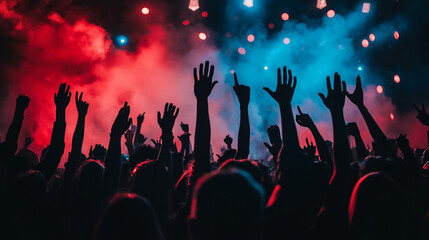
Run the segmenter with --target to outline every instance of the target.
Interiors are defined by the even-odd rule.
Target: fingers
[[[301,116],[302,114],[302,112],[299,106],[297,106],[298,111]]]
[[[332,91],[332,86],[331,85],[330,78],[328,75],[326,80],[328,93],[331,91]]]
[[[209,79],[212,79],[214,74],[214,69],[215,69],[214,65],[211,65],[210,68],[209,77],[208,75]]]
[[[306,138],[306,142],[307,146],[310,146],[308,139],[309,138]]]
[[[264,144],[267,149],[271,149],[271,146],[266,142],[264,142]]]
[[[175,120],[176,119],[179,113],[179,108],[177,108],[176,112],[173,116]]]
[[[199,79],[201,79],[203,75],[203,64],[201,63],[199,67]]]
[[[194,84],[198,81],[197,68],[194,68],[193,70],[194,80]]]
[[[281,80],[281,71],[279,67],[277,70],[277,87],[281,85],[282,85]]]
[[[75,98],[75,102],[78,103],[79,102],[78,97],[78,91],[76,91]]]
[[[419,112],[420,112],[420,109],[414,104],[412,104],[415,109]]]
[[[204,75],[202,76],[208,77],[209,63],[209,61],[207,61],[205,62],[204,71]]]
[[[82,101],[83,92],[81,92],[79,99],[79,101]]]
[[[326,98],[324,94],[320,93],[318,93],[318,94],[324,103],[326,102]]]
[[[157,115],[157,120],[159,124],[161,121],[161,114],[158,110]]]
[[[239,86],[239,85],[236,73],[234,71],[234,86]]]
[[[272,92],[269,88],[265,87],[263,89],[268,93],[269,93],[272,98],[274,96],[273,93],[274,95],[273,90]]]
[[[167,113],[169,104],[167,103],[169,102],[167,102],[164,107],[164,115]]]
[[[292,89],[295,89],[296,87],[297,81],[296,77],[293,77],[293,81],[294,80],[292,85]]]
[[[362,87],[361,78],[359,74],[356,79],[356,89],[362,89]]]
[[[218,82],[219,81],[214,81],[211,85],[211,91],[214,87]]]
[[[345,81],[342,81],[343,91],[342,90],[343,93],[347,92],[347,89]]]
[[[292,76],[292,72],[289,68],[288,73],[288,80],[287,84],[290,86],[292,86],[292,82],[293,80]],[[286,69],[286,68],[287,67],[283,68]]]
[[[341,90],[341,79],[339,74],[337,73],[335,73],[334,78],[334,89],[332,90],[340,92]]]

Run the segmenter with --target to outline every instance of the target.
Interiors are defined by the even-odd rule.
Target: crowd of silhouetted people
[[[277,70],[277,85],[275,90],[263,88],[279,106],[282,126],[272,125],[267,130],[270,143],[264,143],[270,156],[268,160],[249,159],[250,128],[249,117],[250,87],[240,84],[235,73],[233,90],[239,102],[240,116],[237,149],[232,148],[233,140],[228,134],[220,154],[214,159],[211,147],[211,133],[208,98],[218,81],[213,81],[214,67],[207,62],[194,69],[194,93],[197,104],[195,132],[191,131],[188,124],[180,123],[182,131],[175,140],[172,130],[180,109],[171,103],[166,103],[164,109],[157,113],[157,122],[162,131],[161,139],[149,141],[141,132],[145,113],[138,115],[135,128],[131,128],[130,107],[126,101],[112,124],[107,149],[99,144],[92,147],[88,155],[82,153],[86,117],[89,104],[83,100],[83,94],[76,92],[75,101],[78,117],[71,148],[63,168],[58,168],[65,149],[66,110],[72,97],[69,85],[62,83],[54,97],[56,117],[53,127],[50,144],[38,156],[30,147],[34,136],[26,136],[24,146],[18,150],[18,139],[27,107],[31,108],[30,97],[23,95],[18,96],[12,122],[0,145],[1,239],[146,239],[155,240],[324,239],[429,239],[429,152],[424,149],[412,149],[405,134],[393,139],[387,138],[366,107],[360,77],[356,78],[356,89],[350,94],[339,74],[335,73],[333,82],[327,77],[327,94],[318,93],[332,118],[333,142],[324,139],[309,114],[303,113],[298,105],[298,115],[293,115],[291,102],[298,81],[286,67]],[[364,143],[356,123],[344,121],[344,104],[347,98],[353,103],[364,119],[373,141],[370,150]],[[313,135],[315,144],[306,140],[306,146],[300,147],[296,124],[309,129]],[[421,125],[415,126],[424,131],[429,124],[429,116],[424,108],[415,107]],[[354,140],[356,147],[350,148],[349,140]],[[125,139],[125,146],[120,146],[123,135]],[[194,146],[189,140],[194,136]]]

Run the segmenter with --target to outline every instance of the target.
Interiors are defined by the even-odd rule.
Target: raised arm
[[[116,118],[111,128],[110,139],[109,144],[105,158],[105,170],[103,175],[102,184],[102,192],[103,202],[107,202],[110,198],[110,197],[114,195],[118,189],[120,180],[121,164],[121,137],[130,126],[132,122],[132,118],[129,118],[130,111],[130,107],[126,101],[124,106],[120,109]]]
[[[324,104],[330,111],[333,123],[334,139],[334,173],[332,177],[331,182],[335,181],[336,183],[343,184],[342,180],[347,176],[349,168],[349,164],[351,163],[351,153],[348,139],[344,117],[343,107],[345,102],[346,86],[345,81],[341,82],[341,78],[339,74],[335,72],[334,81],[334,87],[332,90],[330,79],[328,75],[327,80],[327,89],[328,93],[326,97],[322,93],[318,93]],[[342,83],[343,87],[340,87]]]
[[[426,111],[425,108],[424,104],[422,104],[422,108],[421,111],[414,103],[413,106],[416,110],[418,114],[417,117],[417,118],[423,125],[428,126],[429,126],[429,116]]]
[[[297,115],[296,116],[296,121],[300,126],[308,128],[311,132],[313,136],[316,143],[317,148],[319,155],[321,161],[326,163],[329,167],[330,168],[332,174],[333,166],[333,162],[327,145],[326,144],[324,139],[320,133],[318,129],[309,115],[310,114],[304,114],[301,110],[299,106],[297,106],[299,114]]]
[[[66,164],[65,177],[64,176],[65,181],[70,182],[81,162],[82,145],[83,145],[84,136],[85,120],[87,113],[89,105],[88,103],[82,100],[83,92],[79,95],[76,91],[75,100],[76,106],[78,114],[78,118],[76,127],[75,131],[73,135],[72,144],[72,148],[68,160]]]
[[[250,99],[250,87],[244,85],[240,85],[238,82],[236,73],[234,73],[234,85],[233,89],[239,101],[240,107],[240,122],[238,138],[238,144],[237,153],[234,159],[247,159],[249,153],[250,137],[250,128],[248,108],[249,103]]]
[[[190,136],[191,134],[189,132],[189,125],[182,122],[181,122],[180,126],[184,133],[178,137],[181,142],[181,149],[180,151],[183,155],[184,156],[190,155],[192,152],[192,147],[190,141]]]
[[[196,97],[197,101],[197,112],[195,136],[194,147],[194,157],[195,159],[193,175],[193,180],[196,180],[198,177],[207,172],[210,172],[210,144],[211,134],[209,114],[208,105],[208,98],[213,88],[219,81],[212,81],[213,76],[214,72],[214,66],[210,65],[208,61],[206,61],[204,66],[200,64],[198,74],[196,68],[194,68],[194,93]]]
[[[392,149],[389,141],[372,116],[364,105],[363,94],[362,86],[360,77],[358,74],[356,81],[356,88],[352,95],[346,91],[347,96],[351,102],[357,106],[363,117],[366,123],[370,133],[373,139],[378,146],[380,146],[382,152],[380,153],[384,156],[395,158],[396,156]]]
[[[282,140],[280,134],[280,130],[278,126],[276,125],[271,125],[267,130],[267,134],[268,134],[271,145],[265,142],[264,143],[264,144],[267,148],[271,154],[273,158],[272,160],[273,162],[274,169],[277,169],[277,166],[278,156],[282,146]]]
[[[163,163],[168,168],[170,176],[173,172],[172,168],[171,147],[173,143],[173,135],[172,130],[176,119],[179,112],[179,108],[177,108],[171,103],[166,103],[164,108],[164,112],[162,118],[159,111],[157,114],[158,123],[162,131],[162,137],[161,135],[162,143],[161,148],[157,160]]]
[[[300,149],[296,126],[295,123],[292,111],[291,102],[296,86],[297,81],[295,76],[294,78],[290,69],[286,73],[286,67],[283,67],[283,78],[282,76],[280,67],[278,68],[277,75],[277,86],[275,92],[266,87],[262,88],[268,92],[275,101],[279,104],[281,117],[283,143],[282,156],[287,156],[287,158],[293,160],[297,160],[300,153]],[[279,167],[280,171],[284,170],[286,162],[285,159],[280,158]]]
[[[18,144],[18,139],[21,129],[24,117],[24,113],[29,104],[30,100],[29,96],[23,95],[19,95],[16,100],[16,105],[14,114],[12,122],[8,130],[5,141],[3,144],[1,156],[5,159],[9,159],[10,160],[17,150]]]
[[[65,144],[64,141],[66,127],[65,116],[65,112],[71,98],[70,86],[67,86],[64,82],[60,86],[57,94],[54,94],[54,99],[56,107],[56,118],[52,132],[51,139],[48,152],[44,161],[42,161],[38,166],[37,164],[36,169],[42,172],[47,180],[54,174],[59,164],[64,151]]]
[[[135,135],[134,140],[134,147],[136,148],[140,145],[144,143],[145,142],[140,142],[144,139],[140,139],[139,135],[141,134],[141,127],[144,120],[145,114],[145,112],[142,112],[144,113],[138,115],[137,119],[137,123]]]
[[[356,123],[354,122],[349,122],[346,127],[349,135],[353,136],[355,139],[356,144],[357,156],[359,161],[363,161],[369,154],[369,152],[365,146],[358,127]]]

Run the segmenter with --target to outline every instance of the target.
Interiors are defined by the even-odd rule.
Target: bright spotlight
[[[268,66],[264,66],[264,70],[268,70]]]
[[[393,120],[394,120],[394,116],[393,113],[390,113],[390,119]]]
[[[327,12],[327,16],[330,18],[333,18],[335,15],[335,11],[334,10],[330,10]]]
[[[203,15],[201,16],[205,18],[208,17],[208,12],[204,11],[203,11],[201,15]]]
[[[288,38],[284,38],[283,41],[283,43],[287,45],[288,44],[290,43],[290,39]]]
[[[238,52],[242,55],[246,54],[246,50],[242,47],[241,46],[238,50]]]
[[[370,10],[370,3],[363,3],[362,13],[368,13]]]
[[[369,41],[367,39],[363,39],[362,41],[362,45],[365,49],[366,48],[369,46]]]
[[[201,32],[200,34],[199,32],[199,38],[202,40],[206,40],[207,39],[207,35],[205,33]]]
[[[188,20],[184,20],[183,19],[182,24],[186,26],[190,24],[190,21]]]
[[[116,37],[116,42],[117,40],[118,45],[123,46],[127,44],[128,43],[128,39],[127,37],[123,35],[120,35]]]
[[[370,41],[375,41],[375,35],[371,33],[369,36]]]
[[[362,66],[358,66],[358,70],[361,71],[363,71],[363,67]]]
[[[383,87],[380,85],[379,84],[376,88],[377,93],[382,94],[383,92]]]
[[[399,33],[400,32],[396,31],[394,33],[394,38],[397,39],[399,38]]]
[[[145,15],[149,14],[149,8],[145,7],[143,7],[141,11],[143,15],[144,14]]]
[[[195,11],[199,9],[199,4],[198,0],[190,0],[188,8],[193,11]]]
[[[287,21],[289,18],[289,14],[287,13],[283,13],[281,16],[281,17],[283,21]]]
[[[243,5],[250,8],[251,7],[253,7],[253,0],[244,0],[243,3]]]
[[[322,9],[326,7],[327,5],[326,0],[317,0],[317,6],[316,7],[321,10]]]
[[[247,36],[247,40],[250,42],[253,42],[255,39],[254,35],[251,34]]]
[[[400,79],[399,75],[395,75],[394,78],[395,83],[400,83]]]

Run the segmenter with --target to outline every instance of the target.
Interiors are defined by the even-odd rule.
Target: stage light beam
[[[254,35],[251,34],[247,36],[247,40],[250,42],[253,42],[255,39]]]
[[[188,8],[193,11],[195,11],[199,9],[199,4],[198,0],[190,0]]]
[[[289,18],[289,14],[287,13],[283,13],[281,16],[281,17],[283,21],[287,21]]]
[[[369,41],[367,39],[363,39],[362,41],[362,45],[365,49],[366,48],[369,46]]]
[[[370,9],[370,3],[363,3],[362,12],[363,13],[369,13]]]
[[[327,5],[326,0],[317,0],[317,4],[316,7],[321,10],[322,9],[326,7]]]
[[[238,50],[238,52],[242,55],[246,54],[246,50],[242,47],[241,46]]]
[[[327,16],[330,18],[333,18],[335,15],[335,11],[334,10],[330,10],[327,12]]]
[[[290,43],[290,39],[288,38],[284,38],[283,41],[283,43],[287,45],[288,44]]]
[[[379,84],[376,88],[377,93],[382,94],[383,92],[383,87],[380,85]]]
[[[201,32],[199,34],[199,38],[202,40],[206,40],[207,39],[207,35],[205,33]]]
[[[395,39],[399,39],[399,32],[397,31],[394,32],[394,37]]]
[[[243,5],[250,8],[251,7],[253,7],[253,0],[244,0],[243,3]]]
[[[396,83],[400,83],[400,79],[399,75],[395,75],[394,78],[394,82]]]
[[[145,7],[144,6],[141,10],[142,14],[146,15],[149,14],[150,10],[149,12],[149,8]]]
[[[371,41],[375,41],[375,35],[371,33],[369,36],[369,40]]]

